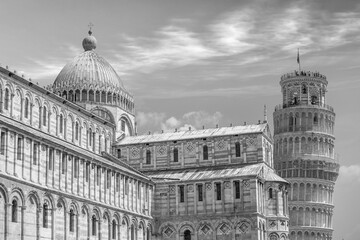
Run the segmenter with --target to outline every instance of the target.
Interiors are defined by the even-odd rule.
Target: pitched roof
[[[173,141],[188,140],[192,139],[212,137],[232,135],[242,134],[257,133],[261,133],[266,129],[267,123],[263,123],[261,124],[247,125],[243,126],[225,127],[207,129],[182,131],[161,133],[152,134],[146,135],[132,136],[128,136],[118,142],[117,145],[126,145],[144,143],[149,143],[169,141]]]
[[[246,165],[238,166],[228,166],[220,168],[209,167],[205,168],[200,168],[184,169],[180,170],[178,169],[162,171],[147,172],[146,175],[151,178],[154,182],[159,183],[169,181],[199,181],[230,178],[239,177],[248,177],[252,176],[254,177],[258,176],[266,181],[278,182],[282,182],[286,183],[288,182],[276,174],[274,169],[270,168],[267,164],[263,163],[259,163],[257,164]]]

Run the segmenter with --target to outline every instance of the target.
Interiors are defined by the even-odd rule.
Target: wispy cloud
[[[207,25],[202,26],[201,30],[191,29],[191,25],[182,26],[184,21],[187,23],[192,20],[175,19],[168,25],[155,32],[153,36],[144,38],[138,37],[123,36],[122,43],[124,50],[118,57],[118,65],[123,74],[137,71],[150,73],[159,69],[182,66],[190,64],[215,64],[217,57],[238,55],[242,57],[242,61],[232,62],[236,64],[249,64],[266,60],[271,55],[272,60],[276,57],[282,57],[290,52],[294,53],[299,46],[306,52],[336,47],[346,44],[360,33],[360,12],[329,12],[305,1],[300,1],[270,8],[264,4],[252,4],[244,7],[240,10],[224,13]]]

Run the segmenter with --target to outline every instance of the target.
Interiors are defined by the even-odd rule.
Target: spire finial
[[[91,37],[92,33],[92,27],[95,25],[90,22],[88,25],[89,29],[88,33]]]
[[[264,123],[267,123],[267,108],[265,103],[264,108]]]

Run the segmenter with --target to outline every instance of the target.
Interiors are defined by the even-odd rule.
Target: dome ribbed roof
[[[64,67],[56,78],[53,85],[53,90],[57,91],[75,89],[81,89],[107,91],[120,91],[125,89],[122,81],[111,65],[103,58],[97,54],[94,50],[96,47],[96,39],[90,35],[83,40],[83,46],[85,51],[78,56]]]

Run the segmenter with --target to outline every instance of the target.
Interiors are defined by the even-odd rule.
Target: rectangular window
[[[67,155],[64,153],[63,152],[62,159],[62,174],[65,174],[66,168],[66,161]]]
[[[85,175],[85,179],[87,183],[89,180],[90,168],[90,164],[88,163],[86,163]]]
[[[129,190],[128,178],[126,176],[125,181],[125,195],[127,195]]]
[[[23,139],[22,137],[18,137],[17,148],[17,160],[22,160],[23,152]]]
[[[74,178],[78,178],[79,167],[79,163],[78,159],[74,159]]]
[[[99,166],[97,169],[97,186],[99,186],[100,182],[100,178],[101,170]]]
[[[221,183],[216,183],[216,198],[217,200],[221,200],[222,195],[221,192]]]
[[[121,158],[121,149],[117,149],[117,158]]]
[[[3,155],[5,154],[6,138],[6,133],[3,131],[1,131],[0,140],[0,154]]]
[[[234,183],[235,191],[235,197],[236,199],[240,199],[240,182],[239,181],[235,181]]]
[[[107,188],[108,190],[111,186],[111,173],[109,170],[107,173]]]
[[[49,165],[48,166],[49,170],[52,170],[53,166],[53,162],[54,150],[51,148],[49,148],[48,163]]]
[[[120,187],[119,180],[119,174],[117,174],[116,177],[116,192],[119,192]]]
[[[204,185],[200,184],[198,186],[197,184],[198,196],[198,201],[201,201],[199,202],[203,201],[203,186]]]
[[[35,165],[37,164],[38,156],[38,144],[36,143],[34,143],[33,148],[33,164]]]
[[[180,202],[184,202],[185,197],[184,194],[185,194],[184,191],[184,185],[180,185],[182,186],[179,186]]]
[[[137,190],[138,195],[138,199],[140,199],[141,195],[141,184],[142,183],[138,182],[138,192]]]
[[[178,149],[176,148],[174,148],[173,154],[174,162],[178,162]]]

